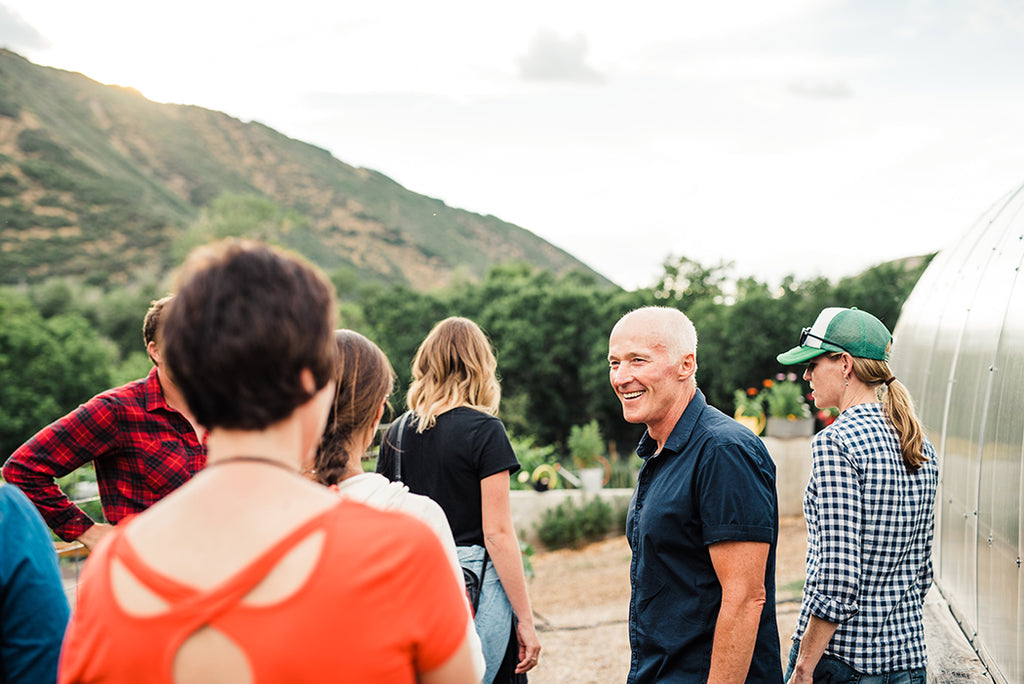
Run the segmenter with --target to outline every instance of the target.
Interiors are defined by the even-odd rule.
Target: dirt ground
[[[628,672],[630,654],[627,625],[630,586],[629,581],[630,550],[624,537],[617,537],[576,550],[561,550],[537,553],[532,559],[535,575],[528,585],[542,648],[539,664],[529,675],[531,684],[606,684],[610,682],[624,682]],[[802,516],[781,519],[776,569],[777,611],[780,635],[780,654],[788,657],[789,639],[796,622],[804,574],[804,558],[806,547],[806,529]]]

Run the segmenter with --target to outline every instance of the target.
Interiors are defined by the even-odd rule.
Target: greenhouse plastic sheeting
[[[957,240],[935,256],[904,305],[895,330],[891,366],[896,376],[909,388],[928,435],[937,449],[941,476],[936,505],[936,535],[933,555],[936,581],[960,625],[997,681],[1024,682],[1024,648],[1022,570],[1022,457],[1024,453],[1024,277],[1024,185],[1000,200]]]

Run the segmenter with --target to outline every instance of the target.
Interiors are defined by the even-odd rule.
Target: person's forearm
[[[760,620],[764,605],[764,596],[732,601],[724,598],[716,622],[708,684],[741,683],[745,681],[748,673],[757,637]]]
[[[485,537],[485,545],[489,554],[507,597],[520,622],[533,623],[532,612],[526,586],[521,553],[518,541],[513,531],[496,533]]]
[[[76,538],[80,542],[90,551],[94,550],[101,540],[109,534],[114,528],[112,525],[104,523],[94,523],[84,532]]]
[[[813,673],[824,652],[838,627],[837,623],[829,622],[812,615],[809,620],[807,628],[801,637],[800,646],[794,671],[790,679],[793,684],[802,683],[809,683],[813,681]]]
[[[536,666],[541,647],[537,636],[526,586],[521,554],[517,538],[511,528],[506,532],[500,532],[485,536],[485,544],[510,604],[518,619],[516,631],[519,644],[519,651],[515,673],[523,673]]]
[[[92,525],[93,521],[79,508],[70,499],[59,487],[55,478],[64,474],[40,456],[23,446],[13,454],[4,466],[2,472],[4,480],[20,489],[31,501],[50,528],[66,541],[73,541]]]

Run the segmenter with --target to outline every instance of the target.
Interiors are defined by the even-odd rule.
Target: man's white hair
[[[630,317],[641,317],[649,327],[649,331],[655,336],[673,358],[680,359],[688,353],[693,353],[696,358],[697,344],[697,335],[694,325],[684,313],[677,309],[670,307],[648,306],[636,309],[626,314],[620,321]]]

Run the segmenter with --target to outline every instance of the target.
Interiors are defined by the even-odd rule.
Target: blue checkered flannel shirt
[[[805,588],[794,639],[802,637],[811,615],[840,625],[825,652],[865,674],[879,674],[926,666],[926,655],[922,617],[924,597],[932,583],[931,551],[934,527],[934,504],[938,475],[935,450],[926,437],[924,448],[928,460],[916,473],[907,472],[900,455],[898,439],[879,402],[851,406],[830,426],[818,433],[812,443],[812,471],[803,503],[808,532]]]

